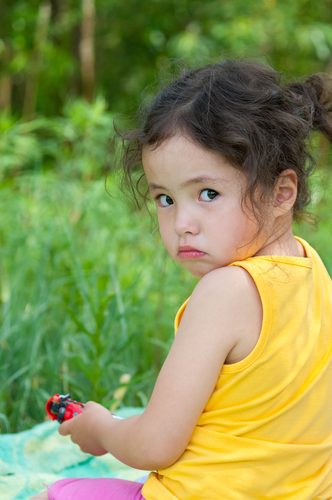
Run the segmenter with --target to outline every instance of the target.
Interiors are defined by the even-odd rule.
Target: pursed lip
[[[206,255],[206,253],[200,250],[190,246],[186,245],[179,247],[178,254],[179,257],[185,259],[192,259],[199,258],[205,255]]]

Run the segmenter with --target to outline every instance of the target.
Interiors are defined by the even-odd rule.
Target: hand
[[[98,456],[105,454],[107,451],[101,444],[103,433],[109,432],[108,426],[112,421],[112,415],[106,408],[94,402],[87,402],[82,413],[62,423],[59,428],[59,433],[64,436],[69,435],[72,441],[79,446],[83,452]]]

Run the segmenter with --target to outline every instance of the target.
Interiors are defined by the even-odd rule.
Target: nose
[[[194,213],[187,208],[177,207],[174,225],[175,231],[178,236],[182,236],[185,234],[194,234],[192,235],[198,234],[199,230],[199,225],[198,220]]]

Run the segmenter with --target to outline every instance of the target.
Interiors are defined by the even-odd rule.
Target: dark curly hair
[[[298,193],[293,216],[299,216],[310,199],[307,178],[311,171],[313,163],[308,146],[308,138],[312,130],[320,130],[332,141],[332,80],[328,75],[318,74],[311,76],[306,81],[282,85],[280,74],[268,66],[256,62],[237,60],[226,60],[219,63],[188,71],[162,89],[144,114],[141,127],[124,135],[125,145],[123,163],[125,184],[129,185],[137,200],[140,193],[139,182],[134,174],[141,162],[142,149],[146,146],[157,148],[162,142],[178,133],[184,134],[204,148],[218,153],[246,175],[248,183],[247,194],[255,207],[254,196],[258,186],[263,196],[271,192],[279,175],[286,169],[294,169],[298,179]]]

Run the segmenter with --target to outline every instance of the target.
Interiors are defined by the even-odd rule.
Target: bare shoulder
[[[222,307],[221,299],[225,300],[228,307],[238,307],[247,301],[254,302],[260,301],[257,288],[253,280],[247,271],[240,267],[234,266],[230,266],[214,270],[206,274],[197,284],[191,297],[191,301],[207,301]]]
[[[221,328],[223,335],[230,335],[229,344],[231,348],[225,362],[232,363],[239,361],[248,355],[257,343],[260,334],[262,322],[262,303],[255,283],[249,273],[243,268],[236,266],[230,266],[214,270],[204,276],[197,285],[188,304],[188,314],[200,310],[206,317],[208,313]]]

